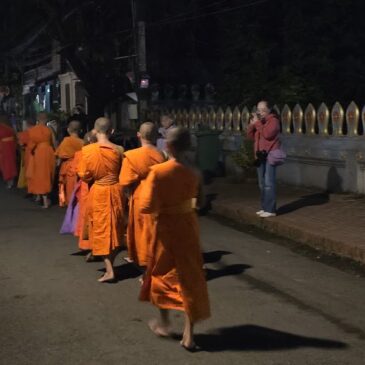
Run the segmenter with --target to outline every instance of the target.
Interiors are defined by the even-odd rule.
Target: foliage
[[[70,116],[69,114],[59,109],[60,110],[52,111],[52,112],[48,114],[48,119],[51,120],[55,120],[61,123],[62,124],[66,124]]]
[[[365,96],[365,84],[361,81],[365,76],[362,61],[365,56],[365,49],[359,46],[365,39],[365,24],[362,20],[364,6],[362,0],[321,0],[315,1],[285,0],[263,2],[254,7],[246,8],[236,12],[229,17],[223,17],[218,21],[222,30],[220,40],[221,54],[219,58],[220,78],[218,91],[223,102],[253,104],[262,98],[271,100],[278,104],[289,103],[288,104],[325,101],[329,103],[339,100],[345,103],[353,99],[362,101]],[[237,5],[241,2],[237,0],[232,2]]]
[[[252,170],[254,165],[253,165],[255,158],[254,156],[253,141],[246,139],[245,139],[240,149],[235,152],[232,156],[233,161],[240,167],[245,171],[247,171]]]

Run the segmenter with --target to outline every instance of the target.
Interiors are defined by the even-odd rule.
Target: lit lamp
[[[145,74],[141,74],[140,83],[140,87],[141,89],[145,89],[149,88],[150,75],[149,77],[149,75],[144,73]]]

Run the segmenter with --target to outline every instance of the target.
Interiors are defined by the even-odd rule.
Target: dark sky
[[[364,41],[365,28],[363,18],[365,8],[364,1],[356,0],[186,0],[179,1],[163,0],[146,1],[136,0],[138,18],[146,21],[147,59],[151,80],[161,84],[196,83],[203,84],[212,81],[217,87],[223,101],[253,100],[265,93],[280,101],[338,100],[347,101],[352,99],[365,100],[364,80],[365,76],[363,65],[365,60]],[[113,79],[115,74],[122,74],[131,68],[131,62],[127,60],[116,63],[113,58],[134,53],[130,0],[30,0],[2,0],[0,48],[4,56],[10,54],[18,62],[35,47],[46,47],[51,38],[58,38],[62,49],[74,53],[82,48],[84,54],[79,55],[83,62],[88,61],[90,70],[96,73],[105,72]],[[38,31],[42,33],[36,42],[31,41]]]

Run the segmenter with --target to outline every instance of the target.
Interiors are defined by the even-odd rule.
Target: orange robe
[[[0,174],[4,181],[9,181],[13,179],[17,176],[16,155],[16,143],[14,130],[9,126],[0,122]]]
[[[17,187],[20,188],[24,188],[27,186],[25,173],[26,173],[29,160],[30,156],[30,151],[28,147],[27,147],[29,143],[29,134],[28,130],[27,130],[17,133],[18,143],[20,147],[20,154],[21,158],[20,163],[19,175]]]
[[[39,124],[28,130],[29,134],[29,150],[31,151],[26,174],[29,193],[45,195],[51,192],[53,182],[55,166],[55,160],[54,151],[52,145],[52,133],[50,129],[44,125]]]
[[[85,219],[87,208],[87,202],[89,190],[89,184],[81,180],[77,189],[76,195],[79,205],[79,213],[75,229],[74,235],[79,238],[78,245],[81,250],[90,250],[91,248],[89,240],[83,237],[83,231]],[[77,175],[77,173],[81,162],[82,154],[81,150],[75,153],[71,168]]]
[[[82,180],[89,183],[93,183],[88,195],[86,218],[83,225],[88,224],[89,239],[93,255],[99,255],[106,256],[122,245],[124,231],[122,195],[122,189],[118,179],[123,156],[121,151],[116,148],[95,143],[82,147],[82,156],[79,168],[79,175]]]
[[[164,162],[165,158],[160,151],[152,147],[141,147],[124,153],[124,158],[119,180],[120,184],[130,188],[131,192],[129,202],[129,215],[127,233],[127,244],[129,256],[135,263],[141,266],[146,266],[147,260],[148,242],[146,236],[150,230],[149,226],[151,222],[148,216],[139,212],[139,201],[142,185],[149,172],[149,168],[154,165]],[[143,234],[144,230],[147,233]]]
[[[75,152],[80,151],[83,146],[83,140],[77,137],[69,136],[70,137],[65,137],[61,143],[56,150],[55,155],[62,160],[59,173],[59,205],[64,206],[68,205],[70,199],[76,184],[77,180],[77,173],[72,167]]]
[[[25,131],[20,132],[17,134],[19,146],[20,145],[23,148],[25,152],[24,157],[24,163],[25,169],[27,168],[30,157],[31,152],[28,146],[29,144],[29,130],[27,130]]]
[[[159,308],[181,310],[186,312],[192,323],[210,317],[210,309],[206,281],[202,266],[203,262],[199,239],[199,230],[197,216],[193,208],[193,200],[197,197],[199,188],[199,178],[196,172],[174,160],[151,167],[151,171],[144,184],[140,199],[141,212],[156,215],[156,223],[152,232],[153,242],[150,246],[146,276],[142,287],[140,299],[150,301]]]

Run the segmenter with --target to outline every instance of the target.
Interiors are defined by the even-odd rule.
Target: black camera
[[[256,151],[256,158],[254,162],[254,166],[259,167],[261,164],[262,163],[266,162],[268,154],[269,153],[265,150],[258,150],[260,151]]]

